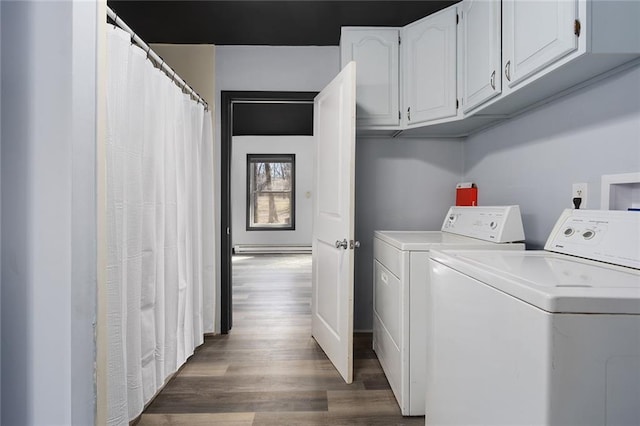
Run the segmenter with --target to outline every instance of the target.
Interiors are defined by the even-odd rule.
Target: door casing
[[[231,218],[231,161],[233,130],[233,106],[237,103],[312,103],[318,92],[285,92],[263,91],[221,91],[221,201],[220,252],[219,259],[221,267],[220,304],[220,330],[222,334],[227,334],[232,327],[232,251]]]

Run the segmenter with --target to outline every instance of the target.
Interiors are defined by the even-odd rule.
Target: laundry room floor
[[[354,337],[354,382],[348,386],[311,336],[311,255],[244,255],[233,257],[233,329],[226,335],[210,336],[153,401],[139,418],[138,425],[347,425],[424,425],[424,417],[403,417],[371,346],[371,333],[357,333]]]

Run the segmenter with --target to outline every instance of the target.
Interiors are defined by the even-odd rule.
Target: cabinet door
[[[574,32],[574,24],[577,18],[579,0],[547,0],[543,1],[521,0],[503,0],[503,72],[508,86],[512,87],[524,79],[538,72],[578,48],[577,36]]]
[[[399,126],[400,121],[399,114],[399,30],[395,28],[343,28],[341,36],[341,62],[342,68],[352,60],[356,62],[356,102],[358,127]]]
[[[465,113],[488,100],[501,93],[501,9],[499,1],[474,0],[463,0],[460,15],[461,35],[462,39],[460,45],[462,61],[462,108]]]
[[[456,7],[451,7],[404,27],[401,48],[401,54],[403,58],[404,96],[405,108],[404,115],[407,125],[438,119],[455,116],[457,112],[456,99]]]

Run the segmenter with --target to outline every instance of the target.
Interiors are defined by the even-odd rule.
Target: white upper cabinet
[[[341,56],[341,69],[352,60],[356,62],[356,112],[357,126],[365,128],[399,128],[400,123],[399,88],[399,30],[394,28],[342,27],[340,46]]]
[[[463,137],[498,121],[507,119],[528,109],[565,95],[619,69],[640,63],[640,0],[464,0],[459,3],[399,29],[365,28],[352,40],[344,30],[341,44],[343,64],[353,59],[358,63],[358,124],[373,130],[376,135],[383,129],[393,129],[391,135],[408,137],[449,136]],[[402,36],[399,51],[396,41],[398,32]],[[387,30],[389,39],[382,36]],[[401,119],[397,117],[399,107]]]
[[[456,56],[457,42],[456,5],[448,8],[406,26],[402,30],[402,43],[401,47],[403,84],[403,98],[404,102],[403,121],[408,127],[429,121],[456,116],[457,77]]]
[[[509,115],[562,95],[591,79],[637,59],[640,53],[640,0],[502,0],[502,39],[503,47],[502,68],[503,86],[501,95],[483,106],[481,114]]]
[[[513,0],[503,0],[503,51],[504,75],[506,83],[511,87],[519,83],[527,77],[539,71],[578,48],[578,0],[529,1]]]
[[[458,46],[461,60],[461,83],[462,109],[465,114],[469,112],[486,101],[500,94],[502,86],[501,69],[501,5],[499,1],[474,0],[464,0],[459,10],[459,26],[460,42]]]

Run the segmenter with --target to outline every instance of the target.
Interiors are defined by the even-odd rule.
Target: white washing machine
[[[394,393],[403,415],[425,415],[426,347],[427,288],[429,279],[428,259],[430,250],[435,248],[484,249],[503,249],[524,250],[524,244],[511,242],[524,240],[524,236],[519,206],[514,206],[484,207],[452,207],[446,215],[441,231],[376,231],[374,238],[374,290],[373,347]]]
[[[544,251],[507,252],[485,251],[432,251],[430,260],[431,278],[428,330],[426,425],[640,425],[640,212],[567,210],[561,215],[547,241]]]

